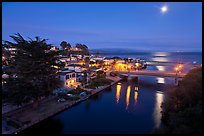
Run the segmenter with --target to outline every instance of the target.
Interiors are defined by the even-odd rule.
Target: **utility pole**
[[[176,72],[175,83],[176,86],[178,86],[178,67],[175,68]]]

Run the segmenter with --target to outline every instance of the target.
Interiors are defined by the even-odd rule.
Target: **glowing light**
[[[180,64],[178,67],[179,67],[180,69],[184,66]]]
[[[52,66],[57,69],[60,67],[56,66]]]
[[[177,67],[175,67],[175,70],[178,71],[180,69]]]
[[[135,90],[138,91],[138,87],[135,87]]]
[[[126,97],[126,111],[128,109],[130,97],[130,93],[131,89],[130,84],[127,88]]]
[[[139,63],[135,63],[136,67],[139,67],[141,65]]]
[[[165,4],[164,6],[161,7],[161,12],[163,13],[167,12],[168,8]]]
[[[119,103],[120,96],[121,88],[121,84],[118,84],[116,90],[116,102]]]

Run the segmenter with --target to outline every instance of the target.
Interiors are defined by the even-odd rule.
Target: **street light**
[[[179,64],[178,68],[179,67],[180,70],[183,66],[182,64]]]
[[[175,67],[176,73],[178,72],[179,68],[180,67]]]
[[[179,68],[178,66],[176,67],[175,68],[176,73],[175,82],[176,86],[177,85],[178,81],[177,77],[178,78],[177,76]]]
[[[182,70],[183,66],[182,64],[179,64],[178,68],[179,66],[179,73],[181,73],[181,68]]]

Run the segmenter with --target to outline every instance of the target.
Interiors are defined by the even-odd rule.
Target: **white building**
[[[73,51],[82,51],[82,49],[75,47],[71,47],[70,50]]]
[[[60,77],[60,80],[62,80],[64,84],[64,86],[70,88],[74,88],[78,86],[77,82],[76,81],[76,73],[72,71],[66,70],[68,71],[62,71],[58,73]]]

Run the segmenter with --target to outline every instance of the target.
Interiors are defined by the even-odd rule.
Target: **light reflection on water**
[[[156,52],[152,53],[152,55],[154,57],[150,58],[154,61],[163,62],[168,62],[171,60],[166,56],[169,56],[169,53],[165,52]]]
[[[171,55],[167,52],[153,52],[152,55],[155,56],[161,57],[166,56],[168,56]]]
[[[129,85],[128,84],[126,95],[126,110],[127,110],[129,105],[130,99],[131,86]]]
[[[165,83],[165,78],[161,77],[156,77],[157,83],[165,84],[163,83]],[[160,71],[166,71],[166,67],[164,66],[156,66],[156,68]]]
[[[160,77],[156,77],[157,83],[164,84],[165,82],[165,78]]]
[[[116,89],[116,99],[117,105],[119,102],[121,90],[121,83],[118,83]]]
[[[138,92],[136,90],[134,93],[134,106],[137,102],[138,96]]]
[[[166,70],[165,66],[156,66],[156,68],[160,71],[166,71]]]
[[[164,99],[164,95],[163,92],[157,91],[155,94],[156,99],[155,100],[155,104],[153,116],[154,120],[155,128],[158,128],[160,126],[161,122],[161,115],[162,117],[161,112],[162,110],[161,105]]]
[[[168,58],[164,57],[156,57],[152,58],[153,61],[164,62],[170,62],[170,60]]]

